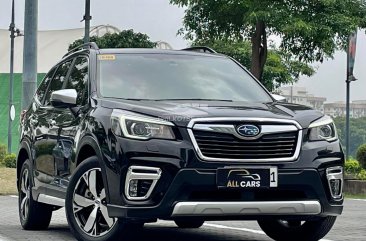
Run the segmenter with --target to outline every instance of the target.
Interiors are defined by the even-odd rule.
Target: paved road
[[[267,241],[271,240],[262,232],[256,222],[243,221],[239,222],[208,222],[201,229],[193,230],[182,230],[177,228],[173,222],[162,221],[155,224],[151,224],[145,225],[144,231],[138,236],[138,241],[170,241],[174,238],[174,241],[196,241],[194,240],[207,241],[231,240],[238,241]],[[75,240],[70,233],[64,214],[64,208],[54,213],[50,228],[46,231],[25,231],[21,229],[18,218],[17,205],[17,198],[8,196],[0,196],[0,241],[25,240],[39,241],[44,240]],[[346,200],[344,214],[338,218],[336,225],[330,233],[325,237],[325,241],[366,241],[366,200]]]

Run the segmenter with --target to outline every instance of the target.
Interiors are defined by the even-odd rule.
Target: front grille
[[[201,153],[205,157],[219,159],[246,159],[250,160],[265,159],[273,159],[290,158],[294,156],[296,151],[298,138],[298,131],[289,132],[264,135],[258,139],[252,140],[246,140],[240,139],[230,134],[215,132],[193,130],[193,134]]]

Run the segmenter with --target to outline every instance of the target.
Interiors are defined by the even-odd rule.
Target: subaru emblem
[[[245,124],[246,125],[241,125],[237,127],[237,131],[241,136],[248,137],[254,137],[260,134],[260,130],[257,126],[253,125]]]

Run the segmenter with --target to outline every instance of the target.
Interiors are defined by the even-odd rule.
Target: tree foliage
[[[11,154],[7,154],[2,161],[3,165],[8,168],[16,168],[16,154],[12,153]]]
[[[264,68],[264,71],[262,79],[262,83],[271,91],[277,89],[282,84],[289,84],[298,80],[301,75],[311,76],[315,73],[315,69],[311,66],[303,62],[295,60],[290,56],[272,45],[269,49],[268,54],[267,62]],[[249,41],[235,41],[216,40],[208,42],[198,41],[193,44],[199,46],[207,46],[212,48],[218,52],[229,56],[237,60],[244,66],[249,69],[251,65],[251,46]]]
[[[366,144],[364,144],[360,146],[357,150],[356,157],[361,166],[366,169]]]
[[[91,42],[96,42],[99,48],[154,48],[156,45],[156,43],[151,41],[149,36],[145,34],[140,33],[136,33],[132,30],[125,30],[118,33],[112,33],[114,34],[108,33],[101,37],[93,36],[90,39]],[[83,39],[78,39],[69,46],[69,50],[77,47],[83,44]]]
[[[345,170],[346,174],[358,174],[362,169],[362,168],[357,160],[351,158],[351,159],[346,160],[345,165]]]
[[[171,3],[181,6],[187,6],[183,23],[185,27],[179,31],[188,39],[204,41],[221,40],[247,40],[251,42],[251,71],[258,79],[262,79],[266,62],[269,58],[268,49],[268,36],[275,35],[282,39],[280,47],[281,51],[301,61],[307,62],[322,61],[333,56],[334,52],[345,47],[349,34],[359,27],[365,26],[366,7],[363,1],[357,0],[263,0],[259,1],[253,0],[233,0],[229,1],[219,0],[215,1],[209,0],[170,0]]]
[[[361,145],[366,143],[366,128],[365,130],[366,122],[366,117],[362,117],[364,118],[351,118],[350,121],[350,155],[354,156],[355,158],[357,151],[357,150]],[[340,139],[341,143],[344,148],[346,147],[345,143],[346,139],[345,128],[346,122],[344,117],[338,117],[333,119],[337,128],[338,135]]]

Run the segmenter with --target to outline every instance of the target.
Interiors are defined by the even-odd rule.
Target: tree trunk
[[[257,79],[261,81],[263,74],[264,67],[267,59],[267,51],[268,53],[267,44],[266,27],[264,22],[262,21],[258,21],[256,25],[255,30],[253,34],[251,39],[252,47],[252,55],[251,72]]]

